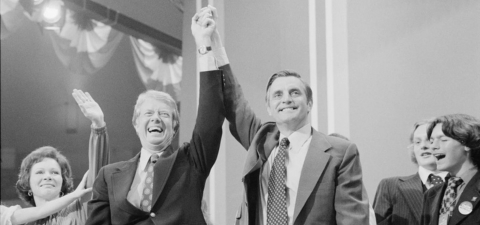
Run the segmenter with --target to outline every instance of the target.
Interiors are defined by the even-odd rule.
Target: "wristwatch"
[[[204,55],[208,53],[208,52],[212,50],[211,46],[207,46],[203,45],[204,46],[200,46],[198,49],[199,54]]]

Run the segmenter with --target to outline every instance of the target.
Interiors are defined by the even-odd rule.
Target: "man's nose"
[[[420,146],[422,150],[428,150],[430,148],[430,144],[429,141],[422,141],[421,144],[421,146]]]
[[[52,178],[51,177],[51,173],[45,173],[43,179],[46,180],[51,180]]]
[[[289,96],[291,95],[287,93],[283,95],[282,98],[282,102],[287,103],[291,102],[292,100],[291,96]]]
[[[154,113],[150,119],[152,121],[161,121],[161,118],[159,113]]]
[[[430,148],[435,151],[436,150],[440,149],[439,148],[438,141],[433,140],[433,141],[430,142]]]

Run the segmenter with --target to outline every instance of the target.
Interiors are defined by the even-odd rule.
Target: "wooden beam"
[[[115,29],[124,33],[143,40],[157,46],[165,47],[181,55],[182,41],[158,30],[139,21],[133,19],[112,9],[90,0],[65,0],[65,3],[68,8],[76,12],[82,11],[86,11],[87,15],[93,19],[104,23],[111,26]]]

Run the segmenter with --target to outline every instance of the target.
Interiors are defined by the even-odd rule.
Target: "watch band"
[[[199,54],[204,55],[208,53],[208,52],[212,50],[211,46],[207,46],[203,45],[204,46],[200,46],[198,49]]]

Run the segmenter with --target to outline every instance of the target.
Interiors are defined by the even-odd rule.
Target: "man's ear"
[[[272,117],[272,113],[270,108],[269,107],[268,101],[266,104],[267,111],[270,117],[271,115]]]
[[[471,149],[468,147],[466,146],[464,147],[465,151],[469,152]]]

